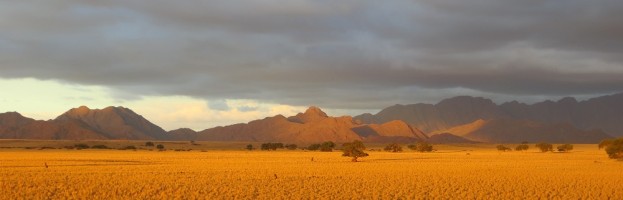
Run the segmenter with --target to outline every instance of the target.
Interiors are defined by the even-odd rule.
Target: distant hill
[[[558,101],[546,101],[529,105],[514,101],[498,105],[488,99],[477,97],[461,96],[443,100],[436,104],[424,104],[396,105],[388,107],[373,115],[368,113],[354,117],[365,123],[382,123],[394,120],[402,120],[428,133],[446,130],[456,126],[468,124],[477,120],[508,119],[525,120],[553,124],[565,123],[580,130],[595,130],[599,129],[612,136],[623,136],[623,93],[599,97],[579,102],[575,99],[570,97],[564,98]]]
[[[197,132],[191,129],[187,128],[180,128],[178,129],[169,131],[167,135],[170,140],[197,140]]]
[[[252,141],[312,143],[327,141],[342,142],[346,142],[355,140],[372,141],[403,141],[408,142],[418,140],[424,140],[428,138],[423,132],[401,121],[394,121],[383,124],[360,124],[348,116],[338,117],[331,117],[326,115],[323,111],[316,107],[311,107],[304,112],[291,117],[285,117],[281,115],[253,121],[243,124],[238,124],[222,127],[211,128],[197,133],[197,140],[224,141]]]

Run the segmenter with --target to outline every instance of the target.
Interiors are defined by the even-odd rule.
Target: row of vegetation
[[[356,140],[349,143],[344,143],[341,149],[343,153],[343,156],[352,157],[352,162],[357,162],[357,158],[369,156],[364,150],[366,150],[365,145],[360,141]],[[303,147],[300,149],[312,151],[331,152],[336,149],[336,144],[331,141],[327,141],[322,143],[312,144],[306,147]],[[263,143],[260,145],[260,149],[266,151],[274,151],[280,149],[296,150],[299,147],[295,144],[271,143]],[[420,152],[429,152],[433,151],[433,146],[426,142],[421,141],[414,144],[408,145],[407,147],[412,150]],[[401,145],[397,143],[392,143],[387,145],[384,149],[384,151],[393,152],[402,152],[403,150]],[[256,149],[252,144],[248,144],[244,149],[251,150]]]
[[[534,146],[536,147],[542,152],[554,151],[553,149],[553,145],[548,143],[539,143]],[[557,146],[557,150],[560,152],[567,152],[573,150],[573,145],[571,144],[564,144]],[[527,143],[523,143],[519,145],[518,144],[515,148],[514,147],[515,151],[526,151],[529,149],[529,145]],[[497,145],[496,148],[499,151],[512,151],[513,149],[504,145]]]
[[[615,159],[623,159],[623,138],[616,139],[612,139],[604,140],[598,145],[599,149],[604,149],[610,158]],[[362,151],[366,149],[361,141],[354,141],[352,142],[343,144],[341,149],[345,156],[353,157],[353,161],[356,161],[358,157],[364,157],[368,154]],[[312,151],[331,152],[336,149],[336,144],[330,140],[322,143],[312,144],[306,147],[301,147],[300,149]],[[296,150],[300,147],[295,144],[273,143],[263,143],[260,147],[261,150],[269,151],[273,151],[280,149]],[[414,144],[407,145],[407,148],[419,152],[430,152],[434,150],[432,145],[423,141],[421,141]],[[91,146],[81,143],[70,146],[65,146],[64,149],[74,149],[78,150],[85,149],[114,149],[103,144]],[[403,152],[403,147],[397,143],[392,143],[385,146],[382,150],[389,152]],[[554,152],[554,145],[547,143],[539,143],[534,146],[542,152]],[[574,146],[571,144],[562,144],[555,147],[558,152],[568,152],[573,150]],[[164,145],[151,142],[146,142],[144,146],[149,147],[154,147],[163,152],[165,149]],[[515,151],[527,151],[530,147],[527,142],[523,142],[514,148]],[[512,151],[512,148],[504,145],[497,145],[496,149],[500,151]],[[138,148],[132,145],[118,148],[120,150],[137,150]],[[255,148],[251,143],[246,146],[246,150],[254,150]],[[190,145],[200,145],[191,140]],[[39,149],[55,149],[51,147],[42,147]],[[178,149],[175,151],[182,151]]]
[[[112,148],[102,144],[89,146],[88,144],[80,143],[79,144],[75,144],[72,146],[66,146],[62,148],[69,149],[81,150],[84,149],[114,149]],[[152,142],[146,142],[144,146],[150,147],[154,147],[159,150],[163,151],[165,149],[164,145],[160,144],[157,144],[157,145]],[[120,150],[135,150],[139,149],[135,146],[133,145],[129,145],[117,149]],[[49,149],[54,149],[50,147],[49,147],[45,147]]]
[[[617,159],[623,159],[623,138],[618,138],[620,139],[606,140],[602,141],[599,145],[600,149],[605,148],[606,152],[610,158]],[[358,158],[368,156],[368,154],[364,152],[366,146],[360,141],[356,140],[350,143],[346,143],[342,145],[343,156],[352,157],[352,161],[356,162]],[[304,150],[329,152],[333,151],[336,145],[332,142],[328,141],[320,144],[313,144],[303,148]],[[297,145],[293,144],[273,143],[264,143],[260,146],[262,150],[270,150],[285,149],[293,150],[297,149]],[[432,145],[423,141],[421,141],[407,146],[409,149],[420,152],[430,152],[434,150]],[[554,152],[554,145],[549,143],[538,143],[534,146],[542,152]],[[403,152],[403,147],[397,143],[392,143],[385,146],[382,150],[389,152]],[[561,144],[556,147],[557,152],[568,152],[573,150],[574,146],[571,144]],[[514,148],[515,151],[527,151],[530,147],[527,142],[523,142]],[[504,145],[497,145],[496,149],[500,151],[512,151],[513,149]],[[250,150],[254,149],[252,144],[248,144],[246,149]]]

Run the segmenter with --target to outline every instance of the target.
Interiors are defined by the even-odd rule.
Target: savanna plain
[[[422,153],[409,150],[399,153],[368,151],[369,157],[359,158],[360,162],[351,162],[350,158],[341,156],[341,152],[316,152],[300,150],[254,151],[244,150],[245,143],[200,143],[188,147],[191,151],[159,150],[143,148],[137,150],[97,149],[70,150],[66,149],[7,148],[7,146],[33,145],[27,142],[5,142],[0,152],[0,199],[228,199],[541,199],[623,199],[623,162],[611,159],[595,145],[576,145],[573,151],[564,153],[540,152],[532,145],[528,151],[502,152],[495,150],[495,145],[436,145],[436,152]],[[165,146],[183,148],[184,144],[165,144]]]

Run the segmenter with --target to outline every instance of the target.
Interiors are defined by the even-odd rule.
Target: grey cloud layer
[[[0,2],[0,78],[30,77],[109,86],[124,94],[143,95],[186,95],[209,99],[246,98],[298,105],[317,105],[336,108],[378,108],[395,103],[423,101],[459,94],[486,94],[493,97],[518,95],[541,96],[586,95],[619,92],[623,86],[623,1],[544,0],[503,1],[493,0],[459,1],[440,0],[432,1],[291,0],[225,1],[170,1],[166,0],[134,1],[4,1]]]

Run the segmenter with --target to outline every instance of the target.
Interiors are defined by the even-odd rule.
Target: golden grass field
[[[497,152],[493,145],[466,146],[436,146],[437,152],[427,153],[417,153],[409,150],[399,153],[369,151],[370,157],[360,158],[361,162],[353,163],[339,152],[313,152],[280,150],[275,152],[234,150],[180,151],[166,151],[76,150],[54,149],[48,150],[0,149],[0,199],[237,199],[540,199],[623,199],[623,162],[608,159],[605,153],[594,145],[576,145],[575,150],[569,153],[538,153],[532,144],[529,152]],[[201,144],[204,148],[212,143]]]

